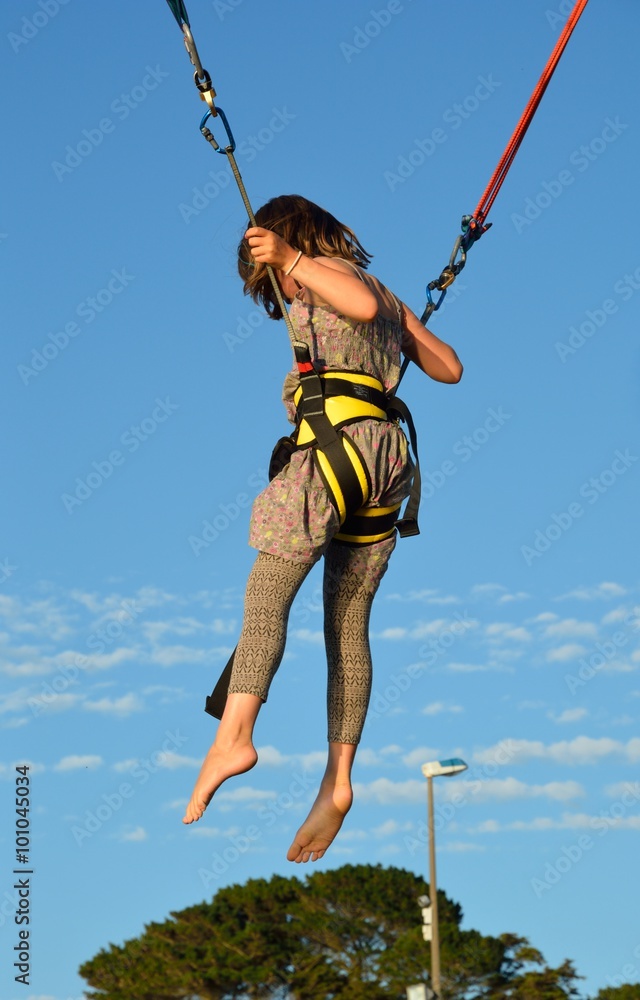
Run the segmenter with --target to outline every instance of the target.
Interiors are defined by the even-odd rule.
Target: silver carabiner
[[[197,78],[203,82],[208,75],[206,71],[203,67],[189,25],[183,23],[182,28],[184,39],[184,43],[191,62],[195,67]]]

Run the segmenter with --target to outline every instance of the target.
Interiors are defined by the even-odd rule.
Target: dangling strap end
[[[403,518],[396,522],[396,527],[400,536],[403,537],[408,537],[420,535],[420,530],[416,518],[408,517],[410,518]]]

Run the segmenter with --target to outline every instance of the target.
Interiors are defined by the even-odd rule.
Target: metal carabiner
[[[194,66],[196,70],[196,85],[199,81],[205,81],[208,76],[207,71],[203,68],[192,33],[188,24],[183,22],[182,27],[184,38],[184,43],[191,62]]]
[[[446,295],[448,285],[442,289],[435,280],[428,285],[427,284],[426,291],[429,314],[438,310]],[[435,302],[432,296],[432,290],[438,288],[440,292],[439,298]]]
[[[219,145],[212,133],[206,126],[206,122],[209,117],[213,116],[213,112],[208,110],[201,120],[199,128],[201,132],[216,152],[226,155],[235,151],[236,145],[229,123],[223,110],[219,106],[216,111],[224,126],[227,135],[228,145],[224,148]]]

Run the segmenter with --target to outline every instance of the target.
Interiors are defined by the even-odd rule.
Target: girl
[[[242,632],[235,656],[228,697],[216,737],[204,761],[183,821],[198,821],[219,785],[230,776],[249,771],[258,761],[252,738],[254,725],[284,651],[288,615],[294,597],[312,566],[324,555],[324,623],[328,670],[328,763],[317,798],[286,855],[290,861],[305,862],[321,858],[336,835],[352,803],[351,770],[367,712],[371,686],[371,660],[368,636],[370,608],[395,544],[395,535],[362,547],[334,540],[341,526],[310,447],[294,451],[288,464],[256,499],[251,516],[250,545],[260,550],[248,581]],[[463,368],[454,350],[424,327],[410,309],[365,269],[371,259],[351,229],[300,195],[274,198],[256,213],[257,226],[247,229],[238,249],[238,266],[245,290],[275,320],[282,315],[265,266],[273,268],[298,340],[307,343],[315,370],[363,373],[378,380],[389,394],[398,383],[402,351],[435,381],[458,383]],[[346,424],[345,429],[364,459],[372,486],[368,507],[393,507],[409,494],[413,471],[404,434],[396,422],[369,418]],[[300,382],[295,369],[285,380],[283,398],[290,420],[295,421],[294,393]]]

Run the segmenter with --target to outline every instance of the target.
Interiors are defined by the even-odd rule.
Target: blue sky
[[[3,902],[1,924],[3,997],[66,1000],[83,996],[77,966],[107,944],[138,935],[145,924],[247,877],[300,872],[285,861],[287,846],[314,796],[325,750],[324,677],[318,570],[309,578],[292,613],[288,652],[258,724],[259,767],[223,789],[202,823],[184,830],[179,817],[216,724],[202,711],[204,698],[238,638],[245,578],[255,555],[246,542],[251,499],[265,481],[269,449],[287,427],[278,394],[290,360],[286,332],[242,298],[233,255],[246,218],[224,157],[213,154],[197,130],[202,112],[176,22],[163,1],[103,5],[9,0],[2,9],[5,158],[0,244],[5,280],[5,362],[2,366],[4,529],[0,554]],[[640,942],[631,916],[640,811],[638,718],[640,714],[640,595],[637,571],[639,261],[633,214],[639,144],[636,68],[640,12],[634,0],[591,0],[491,214],[494,227],[478,245],[431,326],[456,348],[466,368],[460,385],[443,387],[410,370],[402,387],[419,429],[425,483],[420,538],[400,540],[371,617],[375,671],[372,709],[355,767],[356,801],[342,834],[318,867],[378,861],[426,873],[424,760],[459,755],[470,764],[469,774],[437,784],[439,885],[465,910],[465,927],[527,935],[552,964],[573,958],[589,993],[612,983],[640,980]],[[446,263],[463,214],[473,210],[560,31],[570,5],[556,0],[372,4],[213,3],[190,0],[193,33],[238,141],[238,161],[255,207],[276,193],[303,192],[351,225],[374,256],[373,271],[418,311],[424,306],[424,286]],[[6,959],[15,944],[13,768],[26,760],[31,766],[33,843],[31,987],[16,984]]]

